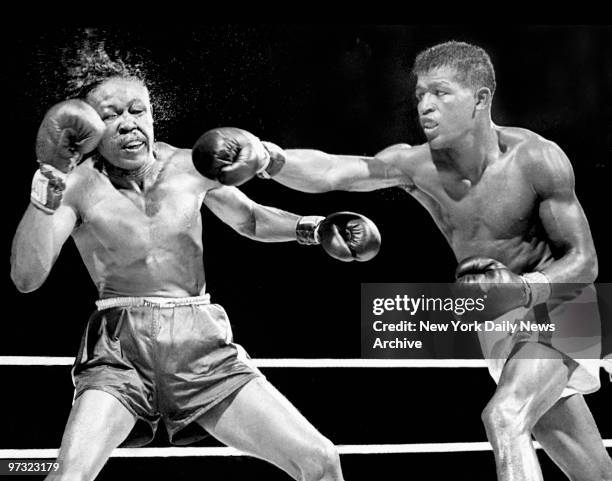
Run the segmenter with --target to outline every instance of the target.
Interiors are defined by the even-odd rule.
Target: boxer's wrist
[[[257,173],[258,178],[269,179],[278,174],[283,167],[286,161],[286,158],[283,150],[275,144],[265,141],[261,141],[268,155],[268,158],[262,167]]]
[[[525,305],[526,307],[531,308],[539,304],[546,302],[550,297],[552,288],[549,280],[546,275],[539,271],[535,271],[530,273],[524,274],[520,277],[527,290],[527,301]]]
[[[269,166],[271,161],[271,156],[269,151],[264,145],[264,150],[266,157],[261,166],[258,170],[257,169],[256,175],[260,177],[264,176],[266,172],[266,170]]]
[[[65,188],[65,182],[68,175],[48,164],[41,163],[39,169],[37,169],[33,176],[31,187],[30,201],[32,205],[41,211],[51,216],[60,206]]]
[[[296,239],[299,244],[308,245],[316,245],[320,244],[319,227],[321,223],[325,218],[321,216],[303,216],[298,221],[296,227]]]

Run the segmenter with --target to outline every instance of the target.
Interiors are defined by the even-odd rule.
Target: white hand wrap
[[[525,283],[528,289],[528,300],[526,307],[531,308],[536,305],[546,302],[550,298],[551,292],[551,285],[549,280],[546,275],[541,272],[536,271],[534,272],[528,273],[521,276],[521,280]]]
[[[262,144],[268,155],[267,159],[263,167],[257,171],[257,175],[259,178],[266,179],[270,179],[274,176],[281,170],[285,163],[286,159],[282,149],[275,144],[266,141],[262,141]]]
[[[53,214],[60,205],[65,187],[65,183],[66,175],[52,166],[47,164],[41,164],[40,168],[36,171],[33,177],[32,183],[30,200],[33,205],[42,211],[48,214]]]
[[[257,175],[262,178],[269,178],[269,176],[266,171],[270,163],[271,159],[271,157],[269,152],[265,147],[264,150],[266,157],[262,166],[257,170],[256,175]]]

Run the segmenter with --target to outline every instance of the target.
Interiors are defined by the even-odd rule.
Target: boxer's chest
[[[183,238],[198,237],[201,233],[201,224],[200,209],[203,196],[197,184],[185,174],[175,173],[163,178],[152,187],[144,192],[130,189],[117,188],[109,184],[105,185],[89,198],[83,211],[81,229],[96,239],[108,249],[127,249],[131,250],[148,249],[167,245],[174,242],[180,243]]]
[[[523,236],[532,227],[537,215],[537,200],[536,195],[529,183],[525,180],[521,171],[511,162],[501,162],[487,170],[476,184],[451,174],[435,173],[419,185],[419,192],[414,194],[429,211],[443,232],[454,242],[505,239]]]

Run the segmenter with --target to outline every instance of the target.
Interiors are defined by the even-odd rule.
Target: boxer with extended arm
[[[489,56],[480,48],[460,42],[447,42],[423,51],[415,61],[417,111],[427,144],[412,147],[405,144],[391,146],[373,157],[334,155],[314,150],[284,150],[271,143],[265,143],[271,159],[253,163],[241,161],[221,169],[219,177],[225,183],[240,184],[256,174],[304,192],[324,192],[332,190],[367,191],[396,186],[405,189],[426,208],[456,255],[458,284],[486,293],[494,285],[514,285],[488,304],[491,318],[510,311],[536,321],[560,316],[564,306],[559,301],[567,284],[586,286],[581,295],[592,296],[598,265],[589,225],[574,190],[574,176],[570,162],[559,146],[526,129],[496,126],[491,120],[491,105],[495,89],[495,75]],[[612,479],[612,463],[582,395],[599,389],[599,345],[594,343],[587,354],[560,347],[563,328],[550,339],[533,336],[508,338],[504,358],[498,363],[486,343],[482,346],[491,373],[499,385],[481,416],[495,454],[499,481],[541,479],[541,472],[531,438],[532,433],[570,479],[593,480]],[[599,333],[598,313],[592,312],[577,320],[585,332]]]

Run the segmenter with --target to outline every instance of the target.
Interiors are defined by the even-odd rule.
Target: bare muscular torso
[[[101,298],[124,296],[146,296],[179,297],[200,295],[206,290],[203,265],[202,224],[200,210],[208,182],[194,171],[189,152],[158,143],[156,159],[161,168],[151,185],[141,191],[113,184],[107,175],[94,165],[91,159],[80,165],[72,175],[76,175],[72,204],[76,206],[79,221],[72,236]]]
[[[543,268],[554,260],[538,214],[539,200],[530,178],[529,162],[535,162],[539,143],[546,141],[533,133],[522,129],[497,127],[500,155],[488,164],[478,182],[473,185],[458,175],[455,170],[441,163],[434,162],[430,149],[427,145],[412,148],[420,150],[416,164],[412,164],[414,169],[411,173],[413,184],[405,187],[429,212],[449,243],[458,261],[474,255],[478,255],[497,259],[518,273]]]

